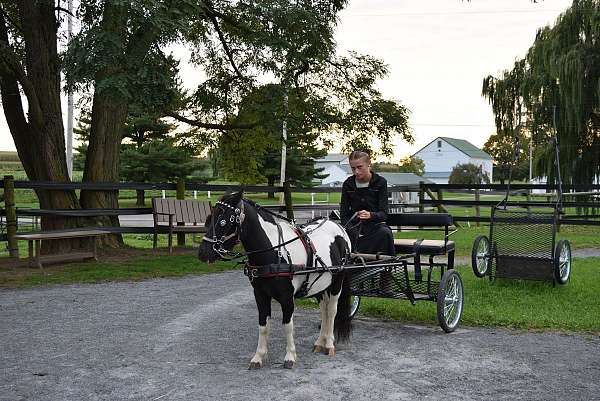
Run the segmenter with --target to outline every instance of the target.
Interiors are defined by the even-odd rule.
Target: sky
[[[473,0],[469,2],[458,0],[350,0],[347,8],[340,13],[340,20],[335,36],[340,53],[350,50],[380,58],[389,66],[389,75],[377,84],[385,97],[399,101],[411,110],[409,123],[416,142],[412,146],[401,140],[396,141],[394,155],[391,161],[396,161],[417,151],[440,135],[467,140],[480,148],[495,129],[490,105],[481,95],[482,79],[488,75],[499,75],[503,70],[512,68],[516,59],[522,58],[533,42],[537,28],[553,23],[561,12],[571,5],[572,0],[544,0],[538,3],[527,0]],[[198,72],[185,64],[186,51],[178,48],[175,53],[183,58],[181,77],[185,86],[191,87],[197,83]],[[0,150],[16,150],[2,112],[0,113]],[[66,116],[66,101],[62,110]]]

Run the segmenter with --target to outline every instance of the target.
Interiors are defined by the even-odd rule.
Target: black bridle
[[[225,202],[217,201],[215,205],[215,211],[219,210],[223,213],[215,213],[216,217],[212,219],[213,229],[213,234],[212,238],[206,234],[202,240],[213,244],[212,249],[221,259],[229,261],[246,257],[250,255],[264,253],[273,250],[277,250],[291,243],[301,239],[300,234],[296,237],[265,249],[241,253],[226,249],[223,245],[228,241],[237,237],[239,243],[239,236],[242,232],[242,225],[245,219],[244,206],[244,201],[258,209],[263,210],[277,218],[288,222],[297,230],[304,233],[305,236],[321,227],[327,219],[326,218],[317,226],[309,231],[304,232],[297,227],[294,221],[286,218],[263,207],[247,199],[241,199],[239,204],[235,207]],[[224,227],[228,225],[233,225],[234,229],[230,234],[222,235],[221,238],[217,238],[215,227],[216,223]],[[225,214],[228,209],[234,211],[229,218],[218,221],[218,217],[222,214]]]

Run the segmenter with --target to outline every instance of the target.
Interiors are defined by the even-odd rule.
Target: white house
[[[436,183],[447,184],[452,169],[458,164],[463,164],[470,163],[481,167],[492,182],[493,161],[492,157],[466,140],[444,137],[438,137],[420,150],[411,156],[422,159],[425,165],[423,177],[428,179]]]
[[[349,165],[349,158],[347,154],[327,154],[325,157],[315,160],[314,165],[315,169],[318,168],[324,168],[326,171],[330,166]]]

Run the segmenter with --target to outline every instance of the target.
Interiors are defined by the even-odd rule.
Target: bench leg
[[[41,244],[41,240],[35,240],[35,263],[38,268],[42,269],[42,266],[40,258]]]
[[[92,245],[93,259],[97,262],[98,262],[97,251],[97,237],[92,237]]]
[[[153,250],[156,250],[157,246],[157,233],[155,230],[153,237]]]
[[[171,231],[168,236],[168,242],[169,254],[172,254],[173,250],[172,244],[173,240],[173,234]]]
[[[33,267],[34,259],[34,242],[33,240],[29,240],[28,243],[28,267]]]

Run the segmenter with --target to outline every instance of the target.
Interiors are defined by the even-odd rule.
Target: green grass
[[[553,287],[551,283],[519,280],[496,280],[491,282],[487,279],[477,279],[472,272],[470,267],[458,267],[464,285],[465,295],[465,303],[461,324],[465,326],[497,326],[524,329],[547,329],[599,333],[600,329],[600,303],[596,301],[600,288],[600,258],[574,260],[570,281],[564,286]],[[359,313],[377,318],[431,324],[437,324],[436,315],[436,304],[432,302],[419,302],[413,307],[409,302],[383,299],[370,298],[363,300]]]
[[[594,226],[562,226],[560,230],[557,234],[557,242],[561,239],[566,239],[570,241],[572,249],[593,248],[600,248],[600,227]],[[456,232],[450,236],[450,240],[455,241],[456,247],[456,255],[466,257],[470,256],[474,239],[479,235],[485,235],[489,237],[489,226],[482,224],[479,228],[474,225],[458,228]],[[416,230],[412,231],[406,231],[394,234],[396,238],[437,239],[443,239],[444,231],[437,231]]]
[[[18,288],[54,284],[93,283],[108,281],[121,281],[140,280],[154,278],[177,277],[210,273],[233,269],[233,263],[219,262],[209,265],[198,261],[194,253],[183,255],[139,256],[116,262],[95,262],[72,263],[61,266],[49,266],[42,270],[17,268],[9,269],[0,267],[0,287],[14,287]]]

